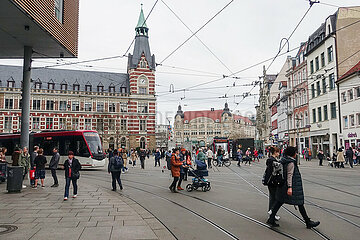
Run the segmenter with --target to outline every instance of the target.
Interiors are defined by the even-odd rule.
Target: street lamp
[[[297,141],[298,155],[297,155],[298,157],[297,162],[298,160],[298,165],[300,165],[300,158],[301,160],[300,155],[301,150],[300,147],[300,141],[299,130],[300,120],[303,120],[299,118],[294,118],[296,119],[297,135]]]

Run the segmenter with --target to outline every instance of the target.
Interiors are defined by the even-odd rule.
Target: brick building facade
[[[148,31],[142,9],[136,29],[135,44],[133,54],[128,54],[128,73],[114,73],[42,68],[32,70],[30,131],[51,130],[81,130],[90,129],[98,131],[105,149],[109,147],[144,148],[155,148],[156,144],[155,137],[155,110],[156,106],[155,87],[155,58],[150,52],[148,37]],[[20,131],[21,108],[22,68],[13,66],[0,66],[0,133]]]

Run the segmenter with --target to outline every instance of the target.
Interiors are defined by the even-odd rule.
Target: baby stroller
[[[208,176],[208,170],[196,170],[191,167],[189,167],[188,174],[189,176],[193,176],[195,178],[192,178],[192,183],[191,183],[186,186],[186,190],[189,192],[196,190],[200,187],[203,192],[210,191],[211,188],[210,183],[204,176]]]

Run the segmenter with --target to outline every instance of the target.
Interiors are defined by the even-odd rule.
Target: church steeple
[[[147,26],[142,7],[142,5],[141,4],[141,9],[137,25],[135,28],[135,33],[136,31],[134,50],[132,56],[129,52],[128,63],[128,69],[135,69],[137,68],[142,57],[144,55],[147,62],[147,66],[148,66],[150,70],[155,70],[156,65],[155,62],[155,56],[151,54],[148,37],[149,39],[148,33],[149,29]]]

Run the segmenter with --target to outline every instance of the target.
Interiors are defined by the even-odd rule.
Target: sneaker
[[[27,187],[24,185],[22,185],[22,188],[25,189]]]
[[[68,199],[68,197],[64,197],[64,201],[67,201]]]
[[[50,187],[58,187],[60,185],[56,184],[54,184]]]
[[[37,186],[34,186],[31,188],[36,189],[37,189]]]
[[[276,221],[279,221],[280,220],[280,216],[276,215],[275,218]]]
[[[112,191],[116,191],[116,189],[112,189]]]
[[[123,190],[123,188],[124,187],[120,186],[120,190]]]
[[[177,189],[177,190],[181,190],[179,191],[184,190],[182,187],[178,186]]]
[[[73,198],[77,198],[77,195],[73,195]]]
[[[44,185],[40,186],[43,188],[46,186]]]

